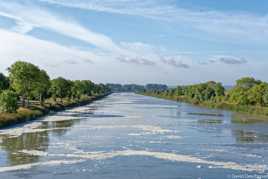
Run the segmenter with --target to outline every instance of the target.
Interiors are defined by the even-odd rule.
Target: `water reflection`
[[[239,113],[233,113],[232,117],[232,121],[233,123],[242,124],[246,124],[263,123],[268,123],[268,117],[266,116],[255,115],[251,115]]]
[[[237,142],[237,143],[241,143],[245,144],[250,143],[267,144],[268,142],[268,134],[263,133],[259,133],[255,131],[250,131],[239,129],[237,129],[232,132],[232,133],[235,138]]]
[[[41,128],[46,129],[50,128],[51,129],[58,129],[56,130],[52,130],[51,133],[59,137],[65,135],[68,131],[69,129],[70,131],[71,127],[77,123],[79,123],[81,119],[77,119],[73,120],[60,121],[52,122],[44,122],[41,127]]]
[[[36,162],[39,160],[39,156],[31,156],[20,153],[19,151],[26,150],[36,150],[45,151],[48,149],[49,141],[49,137],[48,132],[41,132],[39,133],[27,133],[22,135],[18,137],[6,137],[2,138],[2,140],[1,147],[7,152],[7,156],[10,165],[26,164]]]
[[[34,150],[46,152],[49,146],[49,137],[54,136],[60,137],[66,134],[70,130],[72,126],[78,123],[82,120],[88,115],[92,116],[94,112],[91,108],[90,112],[86,112],[68,111],[62,112],[55,114],[57,118],[63,118],[58,121],[40,121],[41,125],[37,127],[33,127],[31,131],[25,132],[20,135],[14,136],[9,135],[5,134],[1,136],[1,140],[0,147],[5,151],[10,165],[15,165],[28,164],[38,162],[40,157],[35,155],[28,155],[19,151],[28,150]],[[95,111],[98,108],[94,108]],[[65,119],[64,117],[70,117]]]

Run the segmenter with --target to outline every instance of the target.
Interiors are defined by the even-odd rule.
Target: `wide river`
[[[268,178],[268,123],[258,123],[244,124],[232,122],[236,115],[227,111],[206,109],[182,103],[138,95],[131,93],[116,93],[86,106],[75,108],[60,112],[26,124],[7,129],[0,130],[0,179],[11,179],[29,178],[38,179],[103,179],[135,179],[148,179],[153,178],[166,179],[192,178],[196,179],[247,178]]]

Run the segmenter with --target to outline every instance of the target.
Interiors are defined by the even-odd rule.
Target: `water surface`
[[[91,178],[112,178],[123,179],[142,178],[146,179],[153,178],[209,178],[213,179],[242,177],[249,176],[268,177],[267,167],[268,163],[268,123],[263,122],[246,124],[232,123],[233,114],[227,111],[206,109],[187,104],[128,93],[117,93],[86,106],[71,109],[48,116],[36,121],[8,129],[0,130],[0,178],[16,179],[25,178],[45,179],[49,178],[66,179],[80,178],[84,179]]]

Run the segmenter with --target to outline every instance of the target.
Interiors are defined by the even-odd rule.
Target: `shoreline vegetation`
[[[53,112],[61,111],[70,108],[85,105],[109,95],[111,92],[107,86],[103,84],[96,84],[88,80],[78,80],[72,81],[61,77],[51,80],[46,71],[39,69],[39,67],[27,62],[17,61],[7,69],[9,74],[10,75],[6,76],[0,73],[0,129],[39,118]]]
[[[29,107],[21,107],[14,113],[0,113],[0,129],[13,126],[14,125],[19,124],[37,119],[45,116],[50,114],[51,113],[56,112],[63,111],[67,109],[86,105],[103,98],[109,95],[109,93],[107,94],[97,96],[93,96],[79,100],[75,101],[63,100],[63,102],[51,103],[48,102],[42,106],[37,105]]]
[[[146,90],[142,92],[139,92],[139,94],[171,100],[183,102],[203,107],[228,110],[245,114],[245,117],[238,118],[234,119],[234,122],[238,122],[247,123],[259,121],[268,121],[268,83],[257,80],[249,77],[245,77],[240,79],[236,81],[236,85],[230,89],[225,89],[221,83],[217,83],[213,81],[193,85],[183,86],[178,86],[175,88],[160,91],[158,90]]]

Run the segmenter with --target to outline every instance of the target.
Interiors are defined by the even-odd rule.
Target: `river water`
[[[182,103],[138,95],[131,93],[116,93],[89,105],[60,112],[26,124],[7,129],[0,130],[0,178],[13,179],[27,178],[42,179],[78,179],[98,178],[134,179],[166,178],[170,179],[205,178],[217,179],[226,178],[268,178],[268,123],[260,123],[242,124],[233,122],[234,114],[227,111],[206,109]]]

